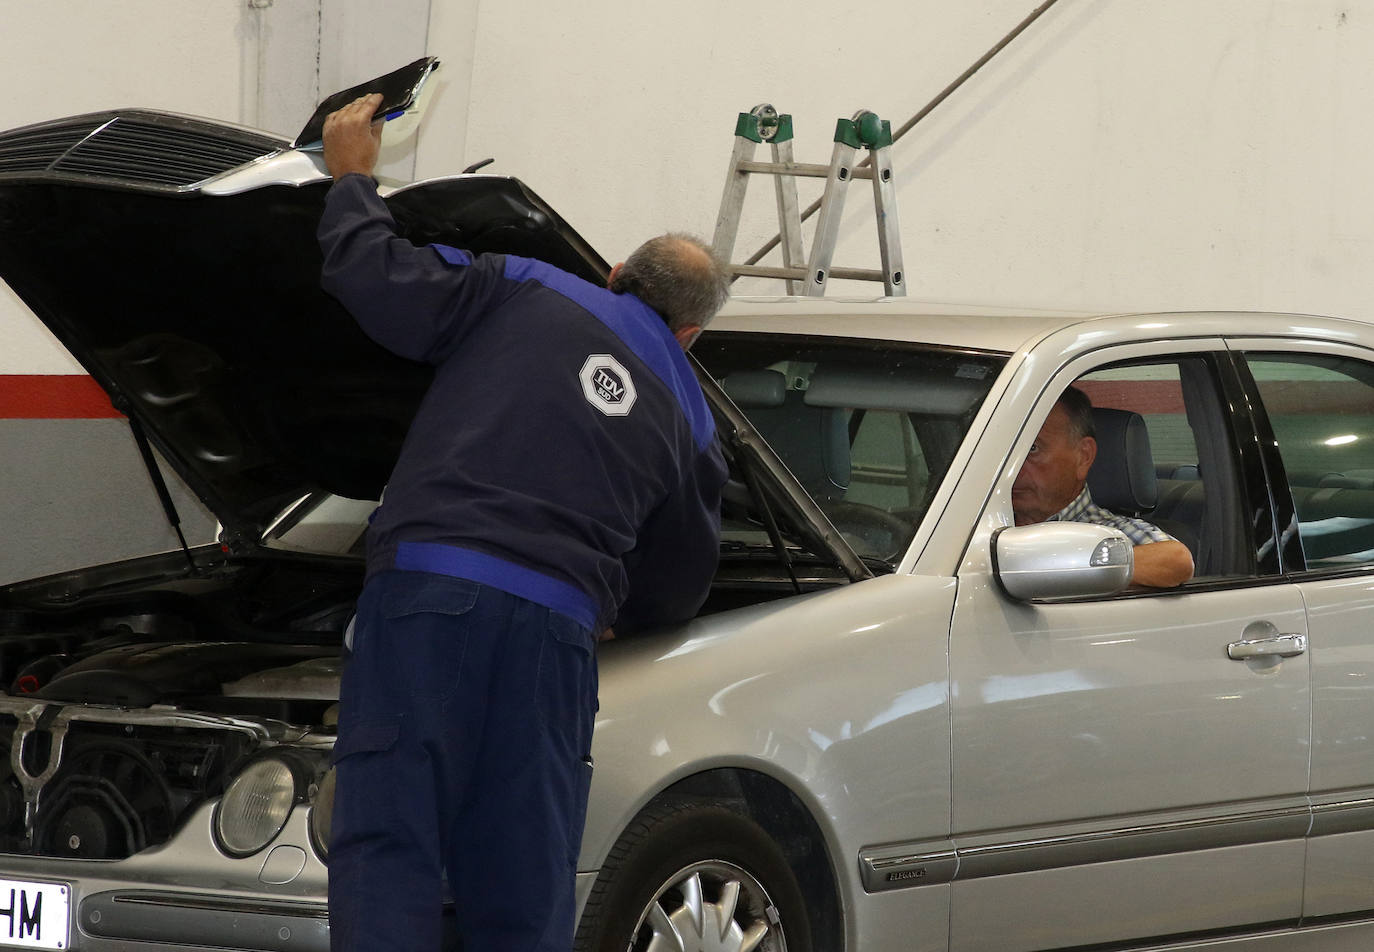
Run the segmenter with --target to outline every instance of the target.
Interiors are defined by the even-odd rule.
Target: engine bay
[[[0,853],[118,860],[167,841],[193,809],[221,794],[240,768],[267,749],[288,748],[316,783],[324,777],[337,716],[342,637],[361,578],[357,563],[285,558],[233,560],[219,555],[188,573],[159,557],[9,587],[0,599]]]

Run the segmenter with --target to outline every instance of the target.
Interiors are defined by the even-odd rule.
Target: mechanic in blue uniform
[[[400,237],[372,178],[380,137],[376,96],[363,98],[329,116],[324,131],[325,160],[334,180],[317,233],[324,256],[322,282],[376,342],[402,356],[434,365],[435,372],[368,532],[367,572],[342,689],[329,886],[331,941],[334,950],[436,949],[440,940],[441,870],[446,871],[466,950],[569,950],[574,926],[574,882],[590,777],[598,634],[690,619],[705,599],[718,555],[720,492],[726,476],[711,415],[684,353],[727,295],[724,273],[701,242],[681,236],[653,238],[613,270],[607,290],[535,260],[413,244]]]

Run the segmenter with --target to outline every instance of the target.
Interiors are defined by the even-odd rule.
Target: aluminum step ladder
[[[762,104],[738,116],[733,149],[713,241],[713,249],[734,275],[784,279],[790,295],[824,296],[829,278],[883,282],[887,296],[905,295],[900,235],[891,158],[891,124],[862,109],[851,119],[838,119],[830,165],[805,164],[794,161],[792,116],[778,113],[771,104]],[[768,174],[774,177],[783,267],[770,267],[732,262],[748,181],[751,174]],[[848,183],[856,177],[872,180],[882,270],[831,267]],[[810,254],[803,265],[801,226],[795,180],[798,176],[826,178],[819,216]],[[754,161],[757,145],[770,145],[772,162]],[[862,147],[872,160],[868,166],[856,167],[855,158]]]

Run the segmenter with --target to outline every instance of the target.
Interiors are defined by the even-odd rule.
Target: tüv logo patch
[[[603,354],[588,356],[579,375],[584,394],[589,403],[608,416],[623,416],[628,414],[636,399],[636,391],[629,373],[623,365],[612,356]]]

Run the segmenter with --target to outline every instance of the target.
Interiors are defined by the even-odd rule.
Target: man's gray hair
[[[728,277],[726,269],[703,241],[694,236],[681,233],[669,233],[646,241],[630,255],[609,287],[613,292],[633,294],[658,313],[674,333],[687,326],[705,327],[728,297]]]
[[[1081,439],[1085,437],[1095,437],[1095,422],[1090,399],[1085,392],[1074,386],[1069,386],[1056,402],[1065,412],[1075,439]]]

